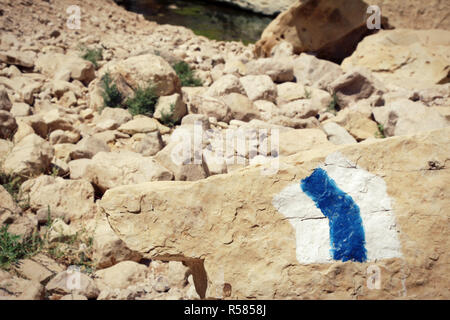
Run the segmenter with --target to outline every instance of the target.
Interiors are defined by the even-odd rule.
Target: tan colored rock
[[[130,135],[133,135],[137,133],[148,133],[158,131],[163,134],[170,132],[169,128],[159,123],[156,119],[143,116],[135,116],[134,119],[125,123],[118,128],[119,131]]]
[[[168,145],[155,155],[155,159],[173,173],[175,180],[186,181],[193,181],[206,178],[206,173],[201,161],[202,157],[201,153],[202,149],[202,133],[197,134],[194,129],[186,128],[188,126],[181,126],[179,130],[178,128],[172,135],[170,143]]]
[[[40,177],[26,181],[21,186],[21,191],[29,197],[29,204],[32,210],[37,211],[42,208],[46,209],[50,208],[50,212],[54,211],[59,212],[67,219],[71,221],[82,219],[86,219],[93,216],[94,212],[94,190],[89,182],[81,180],[66,180],[62,178],[42,175]]]
[[[365,2],[371,5],[378,5],[384,17],[388,18],[389,25],[397,29],[401,28],[418,29],[437,29],[450,30],[450,23],[446,15],[450,9],[450,3],[437,0],[430,0],[426,2],[419,0],[411,0],[407,1],[397,0],[366,0]]]
[[[361,66],[368,69],[385,83],[394,84],[400,87],[411,89],[425,89],[437,84],[444,84],[450,82],[449,70],[450,66],[450,56],[449,52],[450,40],[450,31],[440,30],[417,30],[400,29],[396,30],[383,30],[376,34],[365,38],[364,40],[360,42],[355,52],[349,57],[343,61],[342,67],[346,72],[355,66]]]
[[[266,57],[270,55],[272,48],[276,46],[281,40],[287,41],[293,45],[294,53],[299,54],[303,52],[313,52],[320,58],[334,61],[338,61],[351,54],[353,47],[358,43],[360,39],[370,31],[366,25],[366,20],[368,16],[366,14],[367,4],[360,0],[320,0],[318,1],[298,1],[294,4],[286,11],[277,16],[264,31],[260,39],[255,46],[255,54],[260,57]]]
[[[31,176],[40,174],[48,170],[49,167],[54,154],[53,149],[48,142],[35,134],[30,134],[17,143],[5,160],[3,164],[3,170],[6,172],[22,176]]]
[[[147,266],[131,261],[123,261],[113,266],[96,272],[96,278],[95,282],[101,291],[109,288],[116,289],[125,289],[131,285],[135,285],[145,280],[148,272]]]
[[[372,75],[367,69],[361,68],[353,68],[346,73],[329,84],[328,90],[336,99],[337,104],[342,108],[346,108],[355,104],[361,100],[367,100],[373,106],[378,106],[382,105],[382,97],[386,90],[386,89],[382,82]]]
[[[276,101],[278,106],[288,103],[295,100],[306,99],[309,92],[311,94],[310,88],[306,87],[299,83],[291,82],[286,82],[281,84],[277,85],[277,94],[278,96]]]
[[[119,152],[100,152],[94,156],[88,166],[86,174],[88,179],[90,178],[92,183],[100,190],[104,192],[109,189],[120,185],[135,184],[148,181],[165,180],[172,180],[173,176],[171,172],[155,160],[130,151],[123,151]]]
[[[275,102],[277,97],[277,89],[275,85],[270,77],[266,75],[250,75],[240,78],[241,82],[249,99],[253,101],[260,100],[266,100],[270,101]]]
[[[161,136],[159,132],[155,131],[150,133],[144,134],[135,134],[130,140],[130,150],[141,154],[146,157],[154,156],[156,154],[164,147],[164,144]]]
[[[93,237],[93,258],[98,269],[107,268],[112,266],[120,262],[129,260],[136,261],[140,261],[141,255],[130,250],[125,244],[114,232],[111,228],[106,218],[107,217],[101,217],[97,222]]]
[[[412,134],[424,131],[429,131],[443,128],[450,126],[450,122],[438,112],[432,109],[427,107],[420,103],[405,99],[395,101],[384,107],[374,109],[373,112],[375,119],[379,124],[383,125],[385,136],[391,136]]]
[[[286,58],[278,59],[280,58],[264,58],[252,60],[246,64],[246,75],[268,75],[273,81],[278,83],[283,82],[291,81],[294,79],[293,66],[292,59]]]
[[[198,113],[204,115],[208,117],[215,117],[218,121],[229,122],[231,119],[231,111],[229,107],[225,103],[219,99],[206,96],[193,95],[190,104],[190,112],[194,113]]]
[[[307,86],[313,86],[327,91],[328,86],[336,79],[343,75],[343,71],[339,65],[326,60],[319,59],[313,55],[305,53],[301,53],[298,57],[293,60],[294,74],[297,82]]]
[[[92,63],[76,56],[60,54],[61,53],[47,53],[39,56],[35,62],[35,69],[43,74],[56,80],[60,80],[69,81],[70,79],[82,81],[87,86],[95,77],[95,68]]]
[[[337,146],[315,149],[294,155],[281,163],[282,169],[275,175],[262,176],[260,166],[226,175],[218,175],[198,182],[156,182],[116,188],[108,191],[100,202],[112,227],[120,238],[132,249],[144,253],[149,257],[176,256],[181,260],[200,261],[204,268],[200,268],[207,276],[203,287],[197,289],[202,297],[223,297],[224,282],[229,290],[228,299],[249,298],[264,299],[330,299],[334,298],[349,299],[417,299],[421,298],[444,299],[448,297],[448,281],[442,276],[447,267],[446,246],[447,197],[449,170],[430,170],[430,168],[443,168],[448,157],[450,128],[419,135],[378,140],[342,147]],[[299,183],[332,154],[337,157],[336,149],[345,159],[358,166],[346,165],[347,170],[365,170],[383,180],[392,203],[392,213],[395,217],[401,252],[401,257],[382,258],[364,263],[333,261],[325,263],[300,263],[296,256],[296,232],[290,221],[272,205],[274,197],[291,184],[300,189]],[[370,290],[367,286],[369,267],[374,264],[380,268],[382,277],[380,290]],[[387,231],[378,230],[374,241],[383,241]],[[351,174],[339,178],[350,185],[355,176]],[[193,279],[203,279],[197,273]],[[250,193],[243,203],[242,196]]]
[[[74,147],[70,153],[70,159],[75,160],[85,158],[90,159],[95,155],[100,152],[108,152],[111,150],[106,143],[102,140],[93,136],[89,136],[84,138],[77,143]]]
[[[73,294],[82,295],[90,299],[98,297],[99,291],[93,279],[87,275],[81,272],[74,270],[67,270],[57,274],[46,286],[46,291],[50,294],[65,295],[69,294]]]
[[[5,224],[7,217],[11,217],[13,215],[18,214],[22,211],[20,209],[10,194],[4,187],[0,185],[0,203],[1,222]]]
[[[49,141],[51,145],[60,144],[65,144],[67,143],[72,144],[76,144],[81,138],[79,132],[69,131],[64,131],[59,129],[50,133],[49,137]]]
[[[290,156],[290,155],[316,148],[325,148],[331,144],[328,142],[326,134],[322,130],[316,129],[298,129],[296,130],[289,130],[280,132],[279,137],[279,154],[282,156]]]
[[[104,72],[110,72],[112,79],[116,82],[119,89],[121,91],[128,96],[128,93],[134,91],[139,87],[146,87],[151,82],[155,87],[156,94],[159,96],[164,96],[182,92],[181,91],[181,83],[172,67],[162,58],[158,56],[150,54],[145,54],[143,55],[135,56],[121,61],[109,63],[103,68]]]
[[[292,119],[307,119],[311,117],[315,117],[319,112],[321,106],[312,102],[311,100],[305,99],[299,99],[301,100],[296,100],[280,106],[278,109],[278,114]]]
[[[244,95],[237,93],[231,93],[220,98],[229,107],[233,119],[244,121],[249,121],[253,119],[259,119],[260,115],[259,111],[254,105],[252,101]]]
[[[377,137],[379,131],[378,126],[376,122],[372,120],[372,109],[366,102],[362,102],[359,104],[357,104],[352,107],[342,110],[333,118],[324,122],[324,124],[330,122],[334,122],[343,127],[358,141],[366,140],[367,139]],[[374,110],[378,110],[378,107],[373,109]]]
[[[31,108],[28,104],[18,102],[20,103],[14,103],[12,106],[11,110],[11,114],[15,117],[22,117],[31,115]]]
[[[226,74],[214,82],[208,89],[204,94],[211,97],[219,97],[228,94],[233,93],[237,93],[241,94],[245,93],[244,89],[241,84],[238,77],[231,74]]]
[[[154,118],[160,120],[168,118],[173,122],[177,122],[183,118],[187,113],[187,108],[181,97],[178,93],[172,94],[174,95],[160,97],[157,104],[155,108]]]
[[[28,51],[29,52],[11,51],[4,51],[0,52],[0,61],[9,65],[16,65],[27,68],[32,68],[34,65],[35,53]]]
[[[357,143],[356,139],[351,135],[349,134],[347,130],[336,123],[334,122],[330,122],[323,124],[322,129],[323,127],[323,129],[327,135],[328,140],[334,144],[338,145],[345,144],[350,144]]]
[[[20,278],[11,275],[4,270],[0,270],[0,288],[7,288],[7,290],[0,290],[0,300],[40,300],[44,298],[44,287],[38,282]]]

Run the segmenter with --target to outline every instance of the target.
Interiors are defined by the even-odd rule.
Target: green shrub
[[[339,110],[339,107],[337,103],[337,99],[336,94],[333,94],[333,98],[329,105],[327,109],[327,111],[332,113],[332,114],[336,115]]]
[[[15,235],[8,232],[8,227],[9,226],[5,225],[0,228],[0,269],[9,269],[11,265],[15,264],[18,260],[26,258],[33,255],[41,248],[42,242],[40,238],[36,234],[27,239],[21,239],[20,235]]]
[[[202,81],[199,79],[195,78],[192,70],[189,65],[185,62],[181,61],[172,66],[174,67],[173,68],[180,79],[181,83],[182,86],[187,87],[191,87],[202,86]]]
[[[106,73],[101,79],[103,91],[102,95],[105,107],[109,107],[113,108],[122,107],[122,105],[124,98],[122,94],[118,89],[116,85],[117,84],[114,84],[109,73]]]
[[[155,92],[153,85],[149,83],[146,87],[140,87],[134,92],[134,96],[126,100],[126,105],[129,111],[132,115],[143,114],[143,115],[152,116],[155,110],[155,106],[158,100],[158,96]]]
[[[165,113],[164,111],[161,111],[161,123],[169,127],[174,127],[177,121],[177,119],[173,119],[175,105],[171,103],[170,108],[170,112]]]
[[[83,46],[83,47],[80,48],[82,52],[83,52],[81,57],[85,60],[90,61],[96,67],[94,68],[98,68],[98,61],[103,59],[103,49],[101,48],[95,49],[91,49]]]
[[[375,134],[376,138],[378,138],[382,139],[386,138],[384,131],[384,126],[382,124],[378,124],[378,130]]]

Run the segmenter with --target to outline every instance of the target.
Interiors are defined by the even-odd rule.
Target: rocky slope
[[[16,3],[0,0],[0,241],[9,243],[0,250],[0,299],[278,299],[330,298],[361,299],[391,298],[400,299],[448,299],[448,231],[450,136],[449,30],[384,30],[364,38],[340,65],[305,52],[303,38],[299,47],[289,39],[272,39],[263,59],[255,56],[255,45],[207,40],[185,28],[153,23],[116,5],[113,0],[21,1]],[[339,52],[339,41],[326,42],[329,33],[320,20],[308,21],[309,36],[320,40],[313,49],[324,47],[330,52]],[[67,19],[75,13],[65,11],[73,4],[81,9],[80,29],[69,29]],[[336,30],[336,40],[364,22],[360,20]],[[180,72],[180,61],[187,63],[194,76]],[[154,92],[144,90],[150,81]],[[361,2],[354,0],[356,13]]]

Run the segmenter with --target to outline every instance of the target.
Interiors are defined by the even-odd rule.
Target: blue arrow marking
[[[316,205],[329,220],[330,233],[331,251],[334,260],[365,262],[367,258],[365,246],[365,236],[359,207],[349,195],[342,191],[323,169],[318,168],[308,177],[301,181],[301,189],[314,201]]]

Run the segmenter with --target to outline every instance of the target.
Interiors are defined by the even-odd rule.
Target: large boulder
[[[366,21],[368,17],[366,13],[368,5],[360,0],[315,0],[313,1],[299,1],[293,5],[286,11],[282,13],[274,20],[269,25],[264,31],[260,40],[256,43],[255,52],[257,56],[270,56],[272,49],[281,41],[286,41],[291,43],[296,54],[304,52],[314,52],[318,58],[322,58],[333,61],[340,61],[351,54],[359,41],[372,30],[367,29]]]
[[[383,30],[374,35],[369,36],[359,43],[355,52],[349,57],[343,61],[342,67],[346,72],[356,66],[362,66],[370,70],[385,83],[393,84],[403,88],[414,89],[425,89],[438,84],[450,83],[450,31],[440,30],[417,30],[399,29],[397,30]]]
[[[448,285],[443,276],[447,267],[447,244],[448,200],[450,171],[444,170],[450,149],[450,128],[418,135],[368,141],[360,144],[312,149],[292,156],[280,162],[278,173],[270,175],[259,166],[194,182],[152,182],[138,185],[118,187],[107,191],[100,202],[112,228],[130,249],[146,254],[148,258],[167,257],[198,264],[198,272],[193,274],[199,295],[206,298],[255,299],[406,299],[448,299]],[[350,221],[335,225],[331,219],[347,215],[349,209],[355,216],[355,226]],[[336,246],[332,249],[331,241],[347,248],[341,257]],[[352,242],[356,231],[361,236],[362,227],[365,241]],[[326,201],[314,200],[322,193],[328,192]],[[352,250],[359,248],[358,255]],[[229,293],[224,297],[224,288]]]
[[[158,96],[170,95],[176,93],[181,93],[181,83],[173,68],[162,57],[150,54],[146,54],[136,56],[117,62],[111,62],[102,68],[101,74],[110,73],[111,77],[116,83],[118,87],[123,93],[127,95],[140,87],[145,87],[150,83],[155,86],[155,91]]]

